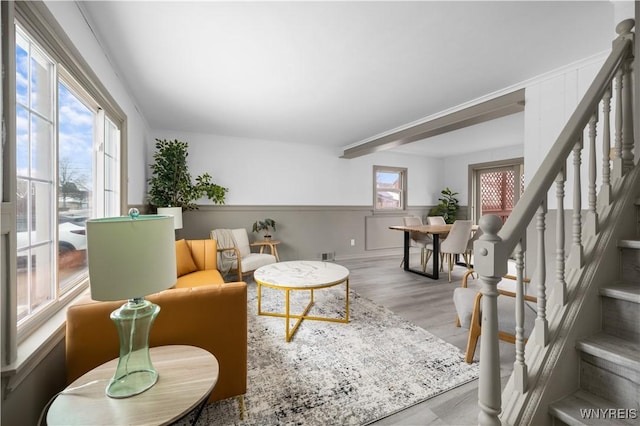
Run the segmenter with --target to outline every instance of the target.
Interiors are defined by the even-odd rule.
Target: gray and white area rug
[[[477,363],[466,364],[459,349],[354,292],[350,291],[350,322],[346,324],[304,320],[289,344],[285,341],[284,318],[257,316],[256,283],[250,282],[248,288],[248,388],[245,398],[247,417],[240,421],[238,401],[234,398],[209,404],[203,409],[198,425],[358,425],[365,424],[440,394],[477,378],[479,371]],[[327,316],[340,316],[344,314],[345,289],[343,284],[337,287],[315,291],[315,303],[308,315]],[[284,292],[262,287],[263,310],[284,312]],[[308,299],[309,292],[292,292],[291,300],[292,312],[301,312]]]

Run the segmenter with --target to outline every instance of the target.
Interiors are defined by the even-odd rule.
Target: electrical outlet
[[[355,239],[351,239],[350,244],[352,245],[350,246],[355,246]]]

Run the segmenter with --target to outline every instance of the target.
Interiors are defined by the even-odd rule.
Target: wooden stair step
[[[640,352],[640,343],[634,342],[616,337],[605,333],[599,333],[580,340],[576,344],[576,349],[597,357],[606,359],[617,364],[631,369],[636,371],[640,371],[640,360],[638,356]]]
[[[630,282],[626,282],[620,281],[608,286],[606,286],[600,289],[600,295],[608,297],[623,300],[634,303],[640,304],[640,286]]]
[[[630,239],[624,239],[626,240],[621,240],[617,243],[619,248],[640,249],[640,240]]]
[[[625,417],[633,417],[634,413],[626,411],[619,411],[620,407],[616,406],[614,403],[583,390],[578,391],[559,401],[552,403],[549,407],[549,413],[563,422],[570,426],[591,425],[623,425],[636,424],[637,418],[622,418]],[[601,411],[612,409],[616,411]]]

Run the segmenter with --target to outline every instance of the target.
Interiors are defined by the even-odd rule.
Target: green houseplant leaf
[[[273,219],[267,218],[261,221],[259,220],[253,223],[252,230],[254,232],[265,231],[265,235],[269,235],[270,229],[276,230],[276,223]]]
[[[448,187],[441,191],[441,196],[439,199],[440,203],[436,206],[431,209],[429,213],[432,216],[443,216],[446,223],[451,224],[456,220],[457,213],[459,209],[459,202],[456,196],[459,193],[451,191]]]
[[[197,176],[194,183],[190,174],[187,163],[188,149],[188,143],[176,140],[156,139],[154,162],[151,166],[152,177],[148,181],[149,185],[148,198],[150,204],[156,207],[182,207],[184,211],[197,209],[196,200],[206,196],[216,204],[224,204],[228,189],[212,182],[212,177],[207,173]]]

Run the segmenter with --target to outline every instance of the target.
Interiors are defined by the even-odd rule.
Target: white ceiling
[[[526,80],[569,63],[608,50],[615,35],[613,3],[606,1],[533,2],[514,1],[384,2],[245,2],[89,1],[79,3],[120,76],[153,129],[215,134],[250,138],[322,145],[334,148],[342,148]],[[425,142],[433,151],[435,145],[442,146],[450,134],[394,149],[415,154]],[[522,119],[502,120],[511,134]],[[499,132],[497,124],[484,126]]]

